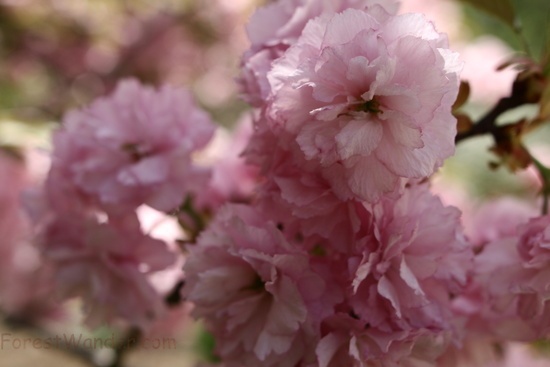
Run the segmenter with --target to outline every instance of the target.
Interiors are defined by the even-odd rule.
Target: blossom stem
[[[127,354],[127,352],[133,349],[138,345],[141,338],[142,334],[141,330],[137,327],[132,327],[127,333],[126,335],[114,349],[115,355],[113,361],[106,367],[122,367],[124,358]]]
[[[194,243],[199,234],[205,229],[206,225],[205,221],[203,217],[203,213],[199,212],[194,208],[192,196],[188,196],[185,201],[178,209],[175,214],[177,215],[179,224],[185,231],[189,237],[189,242]]]
[[[545,166],[539,161],[531,155],[531,159],[539,174],[542,182],[542,188],[541,193],[543,196],[542,216],[548,214],[548,204],[550,193],[550,169]]]

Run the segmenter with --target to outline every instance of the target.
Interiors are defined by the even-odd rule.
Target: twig
[[[498,135],[499,128],[496,124],[497,118],[505,112],[528,103],[527,99],[528,83],[528,79],[519,79],[514,82],[511,95],[507,97],[500,99],[496,105],[476,123],[471,128],[465,132],[457,134],[455,140],[455,144],[471,137],[488,134],[492,134],[494,136]]]

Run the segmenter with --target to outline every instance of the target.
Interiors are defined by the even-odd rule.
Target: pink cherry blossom
[[[8,153],[0,149],[0,175],[3,179],[0,188],[0,307],[5,314],[38,323],[62,316],[64,312],[62,306],[56,302],[51,295],[53,286],[50,267],[44,265],[39,252],[33,245],[33,238],[34,230],[30,219],[24,210],[21,200],[24,191],[34,184],[35,174],[31,168],[36,163],[35,156],[32,152]]]
[[[445,36],[437,32],[432,24],[419,14],[392,16],[384,12],[372,12],[349,9],[333,16],[325,15],[309,22],[298,40],[274,64],[268,75],[272,93],[264,123],[275,129],[281,129],[294,136],[306,158],[319,164],[325,177],[332,182],[334,189],[342,198],[353,196],[372,202],[398,188],[405,178],[422,178],[430,175],[453,153],[456,122],[450,111],[458,90],[458,75],[461,65],[456,54],[448,50]]]
[[[478,332],[483,332],[506,340],[517,341],[531,341],[547,336],[550,331],[550,309],[548,283],[550,272],[550,259],[548,252],[550,215],[532,219],[517,228],[517,234],[499,239],[484,246],[482,251],[475,259],[475,271],[470,290],[457,300],[462,305],[469,305],[472,324]]]
[[[211,210],[218,208],[227,202],[250,202],[259,179],[258,167],[246,163],[245,159],[242,154],[253,132],[251,114],[245,113],[231,132],[224,129],[218,129],[214,138],[211,143],[201,155],[200,159],[211,166],[212,174],[207,188],[200,193],[197,198],[197,206],[209,208]]]
[[[362,239],[355,242],[355,249],[346,258],[348,278],[337,277],[347,283],[348,294],[345,303],[338,306],[339,315],[325,320],[323,328],[323,336],[316,353],[323,366],[349,365],[358,366],[414,366],[414,361],[434,362],[450,342],[460,339],[451,302],[453,297],[461,293],[467,281],[468,273],[471,269],[473,254],[462,233],[459,220],[460,212],[455,208],[443,206],[437,197],[433,196],[425,185],[414,185],[405,189],[404,194],[397,200],[388,197],[375,204],[369,204],[365,206],[372,214],[370,221],[362,223]]]
[[[243,56],[240,83],[246,101],[256,107],[262,107],[271,90],[266,75],[271,68],[272,62],[281,56],[300,36],[307,22],[318,16],[342,11],[348,8],[354,8],[358,9],[373,8],[390,13],[395,14],[399,5],[397,1],[363,0],[281,0],[260,8],[251,16],[247,29],[248,36],[252,47]]]
[[[340,291],[329,288],[328,283],[313,267],[308,254],[289,244],[273,222],[266,221],[260,213],[249,207],[233,205],[222,208],[208,230],[201,235],[197,244],[191,247],[189,259],[185,265],[186,281],[184,296],[195,304],[194,316],[204,318],[207,327],[216,337],[216,354],[231,365],[296,366],[299,361],[313,361],[315,344],[318,338],[320,320],[331,313],[332,306],[341,299]]]
[[[465,229],[470,241],[474,245],[479,246],[504,238],[517,235],[518,226],[537,214],[537,209],[532,205],[527,202],[516,198],[508,197],[503,197],[498,199],[489,201],[484,203],[472,214],[466,218]]]
[[[279,146],[275,135],[268,129],[256,130],[246,151],[246,156],[251,162],[264,164],[263,170],[266,177],[257,190],[256,205],[273,220],[282,225],[287,236],[300,236],[317,243],[316,238],[321,238],[328,241],[329,247],[338,252],[348,252],[352,246],[355,237],[361,226],[362,216],[369,215],[361,202],[354,200],[341,200],[333,191],[330,183],[321,175],[316,166],[304,159],[296,145],[291,149],[287,150]],[[265,151],[265,146],[270,146],[270,152]]]
[[[518,251],[524,266],[530,269],[546,269],[550,270],[550,215],[540,217],[531,219],[528,223],[522,225],[519,229],[520,236],[518,246]]]
[[[54,147],[51,170],[47,184],[50,203],[57,207],[73,208],[77,205],[94,205],[108,211],[132,210],[142,204],[147,204],[159,210],[169,211],[180,205],[188,194],[198,191],[208,181],[208,171],[192,164],[191,154],[206,145],[212,135],[214,127],[207,115],[195,106],[188,91],[166,87],[157,90],[142,86],[136,80],[127,80],[120,83],[111,96],[99,99],[86,108],[68,113],[65,117],[63,127],[55,132],[53,143]]]
[[[45,258],[54,269],[56,291],[62,300],[80,296],[83,300],[86,322],[91,328],[122,319],[133,325],[145,328],[163,312],[163,297],[156,291],[148,280],[148,275],[168,267],[174,262],[174,256],[162,241],[152,239],[142,234],[136,217],[127,217],[116,222],[100,222],[96,217],[84,217],[74,214],[52,217],[43,231],[40,241],[41,248]]]
[[[328,320],[327,327],[332,331],[324,337],[318,345],[317,352],[319,367],[351,366],[356,367],[402,367],[433,366],[435,360],[444,350],[448,343],[448,338],[436,335],[426,330],[418,330],[414,332],[402,332],[378,330],[373,330],[365,326],[363,322],[344,314],[337,314]]]
[[[480,253],[476,255],[474,262],[474,269],[470,283],[464,293],[454,300],[454,308],[467,318],[467,327],[469,331],[478,335],[484,335],[499,340],[532,341],[537,337],[537,332],[529,323],[524,321],[518,313],[518,296],[511,291],[518,284],[526,280],[525,276],[527,275],[521,265],[516,247],[518,237],[506,237],[484,245]]]

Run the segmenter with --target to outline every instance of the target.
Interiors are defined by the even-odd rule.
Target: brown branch
[[[466,132],[456,134],[455,143],[462,141],[475,136],[490,134],[496,137],[499,133],[499,128],[496,123],[497,118],[505,112],[506,112],[530,102],[528,98],[529,79],[516,79],[513,85],[511,96],[500,99],[497,104]]]

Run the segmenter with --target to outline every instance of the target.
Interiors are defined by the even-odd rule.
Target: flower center
[[[374,98],[366,102],[365,100],[365,102],[358,105],[355,110],[358,111],[369,113],[377,114],[379,113],[383,113],[383,112],[380,108],[380,103]]]
[[[139,143],[126,143],[121,146],[122,150],[129,154],[130,158],[133,162],[137,162],[151,154],[147,151],[140,146]]]

